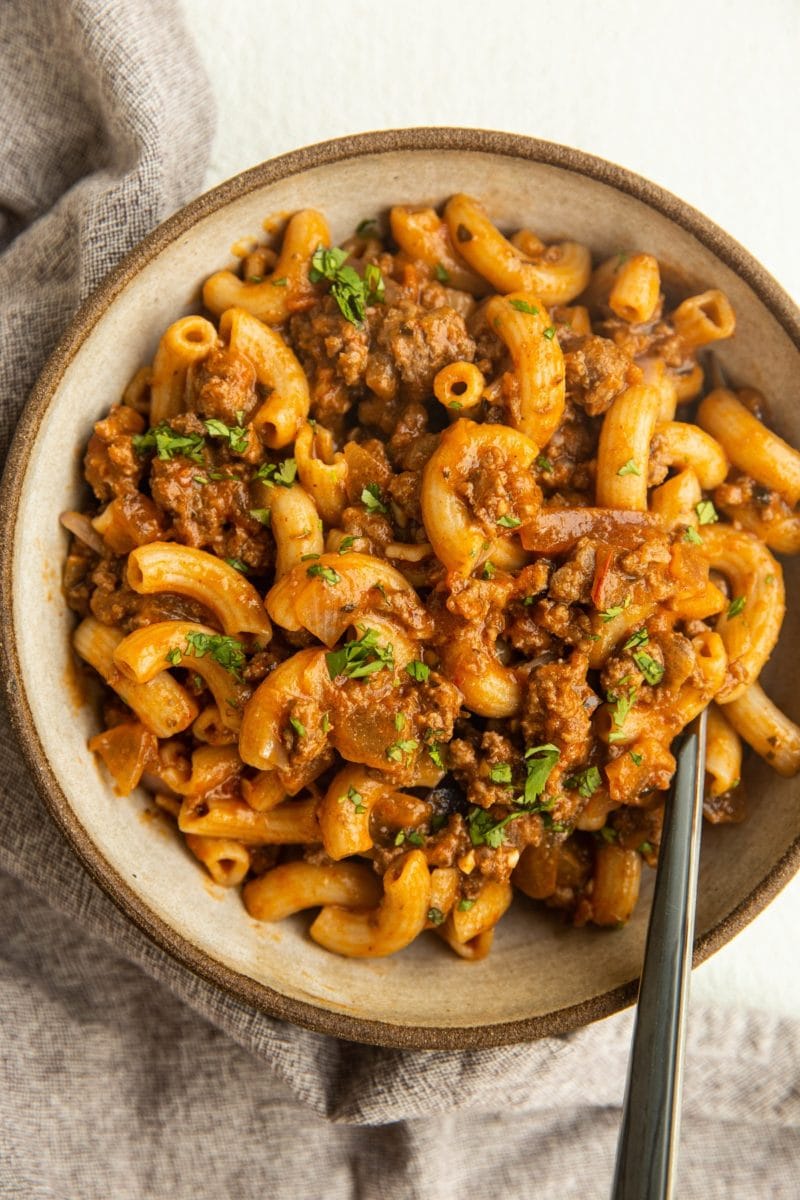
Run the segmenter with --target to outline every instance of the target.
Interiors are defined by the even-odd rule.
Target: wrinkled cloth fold
[[[562,1038],[493,1050],[458,1053],[416,1053],[355,1046],[269,1019],[180,967],[131,925],[83,871],[36,794],[4,717],[0,731],[0,982],[2,989],[0,1123],[0,1196],[97,1198],[211,1195],[248,1197],[417,1197],[434,1200],[477,1195],[552,1198],[605,1196],[610,1178],[631,1026],[630,1013]],[[196,51],[170,0],[7,0],[0,8],[0,338],[0,453],[4,459],[24,398],[70,316],[126,250],[201,188],[213,128],[213,102]],[[693,1012],[687,1079],[681,1197],[796,1196],[800,1177],[800,1034],[795,1023],[771,1017],[708,1010]]]

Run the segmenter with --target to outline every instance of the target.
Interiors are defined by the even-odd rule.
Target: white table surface
[[[400,6],[357,0],[226,0],[181,0],[217,95],[218,125],[207,182],[209,186],[274,155],[327,138],[374,129],[422,125],[461,125],[519,132],[574,146],[627,166],[690,201],[743,243],[795,298],[800,298],[800,243],[794,221],[800,177],[800,139],[797,135],[800,4],[797,0],[660,0],[562,0],[558,3],[535,0],[408,0]],[[694,973],[694,998],[800,1016],[800,958],[796,931],[800,925],[800,876],[745,931]]]

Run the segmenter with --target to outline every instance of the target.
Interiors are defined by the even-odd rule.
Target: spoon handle
[[[705,766],[706,716],[704,711],[683,739],[677,754],[677,768],[672,791],[667,803],[641,979],[611,1200],[667,1200],[672,1197],[679,1140],[680,1112],[685,1035],[694,928]]]

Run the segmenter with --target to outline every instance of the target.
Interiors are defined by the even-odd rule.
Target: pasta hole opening
[[[464,395],[468,389],[467,383],[462,380],[457,380],[450,387],[451,394],[458,396]]]

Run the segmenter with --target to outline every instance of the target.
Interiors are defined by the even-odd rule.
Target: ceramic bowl
[[[150,361],[161,331],[178,316],[196,310],[202,281],[212,271],[232,261],[232,243],[260,231],[267,215],[313,206],[325,211],[336,239],[394,203],[440,203],[456,190],[479,195],[502,228],[532,227],[547,239],[564,234],[588,244],[601,259],[622,247],[646,248],[695,292],[718,286],[729,295],[738,317],[737,335],[719,353],[732,382],[752,384],[769,396],[775,427],[794,444],[800,444],[800,405],[795,402],[800,371],[800,313],[762,267],[726,234],[689,206],[634,174],[584,153],[525,137],[469,130],[417,129],[361,135],[303,149],[258,166],[198,198],[153,232],[117,268],[76,315],[34,389],[19,428],[5,475],[3,499],[3,618],[9,702],[22,747],[47,804],[86,868],[130,919],[185,966],[248,1005],[315,1030],[359,1041],[403,1047],[468,1048],[533,1039],[577,1028],[632,1002],[643,951],[651,880],[631,923],[622,931],[575,930],[520,896],[499,926],[491,956],[479,963],[463,962],[429,936],[389,960],[359,961],[332,956],[309,940],[305,915],[271,927],[250,920],[238,896],[211,885],[176,839],[153,826],[144,793],[120,801],[85,745],[97,722],[93,708],[70,701],[70,632],[75,622],[60,594],[59,579],[66,543],[58,513],[81,502],[80,455],[92,428],[140,365]],[[750,921],[789,879],[800,864],[800,783],[778,777],[752,756],[747,764],[750,817],[743,825],[704,828],[695,961],[702,961]],[[800,715],[795,663],[800,625],[800,603],[791,603],[779,646],[764,676],[769,693],[797,719]],[[787,563],[789,597],[800,596],[798,564]]]

